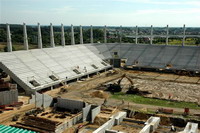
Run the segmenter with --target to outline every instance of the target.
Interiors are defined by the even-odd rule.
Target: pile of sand
[[[108,93],[105,92],[101,90],[97,90],[99,91],[95,91],[91,93],[92,98],[93,97],[96,97],[104,99],[107,99],[109,97]]]

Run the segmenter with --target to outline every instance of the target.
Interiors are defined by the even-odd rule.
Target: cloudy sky
[[[51,22],[55,25],[60,25],[60,23],[67,25],[73,24],[76,25],[91,25],[100,26],[104,25],[113,26],[117,26],[121,25],[126,26],[148,26],[152,25],[157,26],[165,26],[168,24],[171,26],[182,26],[184,23],[186,26],[199,27],[200,25],[200,0],[0,0],[0,23],[20,24],[24,22],[28,24],[35,24],[39,22],[43,25],[49,24]]]

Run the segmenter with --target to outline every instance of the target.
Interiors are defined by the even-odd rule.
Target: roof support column
[[[166,31],[166,45],[168,45],[169,41],[169,26],[167,24]]]
[[[10,27],[8,23],[7,24],[7,52],[12,52],[12,43],[11,38]]]
[[[138,44],[138,26],[136,26],[135,39],[135,44]]]
[[[71,26],[71,45],[75,45],[74,33],[74,29],[72,24]]]
[[[65,38],[64,27],[62,23],[61,26],[61,40],[62,46],[65,46]]]
[[[93,43],[93,26],[91,24],[90,35],[90,42]]]
[[[83,44],[83,32],[81,24],[80,27],[80,44]]]
[[[151,25],[151,34],[150,41],[150,45],[154,44],[153,43],[153,25]]]
[[[50,25],[50,43],[51,47],[55,47],[54,37],[53,26],[51,22]]]
[[[104,31],[104,43],[107,43],[107,31],[106,26],[105,24]]]
[[[186,45],[185,44],[185,38],[186,38],[185,34],[186,28],[185,27],[185,23],[183,26],[183,33],[182,46]]]
[[[40,23],[38,23],[38,48],[41,49],[43,48],[42,43],[42,39],[41,32]]]
[[[29,49],[28,43],[27,32],[26,25],[27,24],[23,23],[23,27],[24,41],[24,49],[27,50]]]
[[[122,24],[120,27],[120,30],[119,37],[120,35],[119,42],[122,43]]]

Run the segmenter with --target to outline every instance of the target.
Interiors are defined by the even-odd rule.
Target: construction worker
[[[171,130],[169,131],[176,132],[176,129],[172,123],[171,128]]]

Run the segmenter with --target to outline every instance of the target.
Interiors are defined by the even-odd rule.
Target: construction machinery
[[[139,93],[139,89],[135,87],[133,82],[132,79],[125,74],[123,74],[119,80],[115,83],[111,84],[108,84],[108,91],[115,92],[121,92],[123,88],[121,84],[121,82],[125,77],[130,83],[130,84],[126,93],[129,94],[135,94]]]

